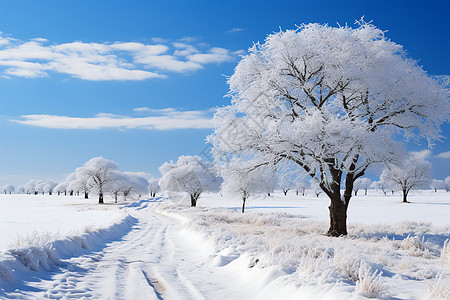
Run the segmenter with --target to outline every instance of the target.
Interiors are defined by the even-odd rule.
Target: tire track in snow
[[[217,295],[217,291],[225,291],[225,295],[235,298],[246,298],[237,296],[235,291],[229,291],[233,278],[229,276],[225,278],[218,268],[214,271],[209,267],[210,256],[202,251],[201,246],[192,241],[185,233],[177,221],[168,217],[155,214],[152,209],[159,204],[157,199],[137,202],[126,208],[128,213],[138,220],[133,226],[131,231],[121,239],[109,243],[100,251],[90,253],[63,261],[69,268],[53,275],[51,280],[43,280],[37,283],[29,283],[46,292],[30,292],[25,294],[32,298],[71,299],[157,299],[221,299]],[[220,277],[215,277],[216,273],[220,273]]]

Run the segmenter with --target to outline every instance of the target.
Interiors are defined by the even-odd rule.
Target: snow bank
[[[66,268],[70,270],[73,266],[66,262],[61,261],[71,257],[82,255],[90,251],[96,251],[102,249],[106,243],[119,239],[129,232],[136,220],[133,216],[128,215],[110,227],[93,230],[87,230],[83,233],[79,235],[66,237],[42,243],[43,239],[36,239],[37,244],[5,250],[0,252],[0,298],[4,292],[10,292],[11,290],[28,288],[21,283],[32,280],[36,275],[33,271],[51,270],[57,267]]]
[[[438,297],[446,300],[450,295],[449,285],[450,271],[448,260],[449,252],[450,226],[433,227],[430,223],[410,222],[403,222],[391,225],[375,225],[353,224],[348,228],[350,233],[347,237],[335,238],[325,236],[329,222],[312,218],[284,213],[268,213],[252,211],[241,214],[237,210],[226,208],[194,208],[169,205],[160,205],[157,211],[167,216],[173,216],[179,220],[190,230],[201,233],[215,248],[215,254],[211,261],[212,266],[228,268],[240,276],[246,284],[259,285],[261,292],[256,298],[263,299],[358,299],[374,298],[387,299],[391,297],[421,299],[430,299]],[[225,206],[223,196],[218,201]]]

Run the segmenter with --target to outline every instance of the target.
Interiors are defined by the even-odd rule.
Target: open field
[[[353,198],[349,210],[349,236],[340,238],[327,237],[323,234],[328,228],[327,200],[322,194],[317,198],[307,191],[306,196],[298,196],[293,192],[286,197],[277,191],[274,196],[249,198],[245,214],[240,213],[241,201],[224,195],[206,194],[199,199],[197,208],[188,207],[189,199],[183,195],[171,195],[167,198],[157,198],[116,205],[96,205],[94,200],[85,200],[78,197],[19,195],[0,195],[2,210],[10,212],[2,220],[9,242],[5,242],[0,257],[0,298],[78,298],[95,299],[104,298],[135,299],[364,299],[368,297],[384,299],[445,299],[449,297],[450,247],[446,241],[450,239],[450,194],[443,192],[420,191],[410,196],[411,203],[403,204],[399,195],[386,196],[369,189],[369,195],[360,195]],[[19,243],[15,242],[17,235],[28,236]]]

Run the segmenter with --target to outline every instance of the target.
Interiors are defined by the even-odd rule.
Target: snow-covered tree
[[[66,195],[67,188],[69,183],[65,181],[60,183],[52,190],[55,192],[59,195],[62,193],[64,193]]]
[[[428,76],[415,61],[407,58],[401,46],[389,40],[383,31],[360,20],[356,28],[311,24],[303,25],[294,30],[281,31],[268,36],[263,44],[255,44],[237,66],[234,73],[228,80],[230,88],[231,105],[219,109],[214,116],[215,132],[207,138],[213,146],[213,154],[220,165],[224,165],[231,157],[244,155],[252,157],[253,168],[268,165],[275,165],[286,160],[295,163],[312,178],[318,181],[320,187],[330,199],[330,220],[329,235],[338,236],[347,234],[347,210],[352,194],[354,181],[363,176],[370,164],[393,161],[404,147],[393,138],[401,136],[414,139],[424,137],[430,146],[440,138],[440,125],[449,119],[448,90],[437,81]]]
[[[291,164],[286,164],[288,165],[283,165],[278,168],[276,172],[276,188],[281,190],[286,197],[288,192],[288,191],[294,188],[295,188],[295,183],[293,179],[295,175],[294,172],[296,171],[296,167]]]
[[[389,187],[384,182],[380,181],[375,181],[371,183],[370,187],[374,189],[381,189],[385,196],[387,195],[387,191],[385,190]]]
[[[110,191],[112,183],[115,178],[115,173],[118,167],[114,161],[109,160],[102,157],[95,157],[86,162],[84,166],[79,171],[76,176],[77,178],[81,178],[87,182],[91,190],[98,194],[99,198],[99,204],[104,204],[104,194]]]
[[[394,164],[390,164],[385,168],[380,177],[381,181],[389,185],[393,189],[400,189],[403,193],[403,202],[407,204],[407,197],[409,192],[413,189],[428,188],[431,180],[430,178],[431,166],[429,162],[422,160],[407,159],[399,163]]]
[[[89,176],[87,176],[85,167],[78,167],[73,174],[73,177],[69,178],[69,183],[67,187],[68,190],[73,191],[82,192],[84,196],[84,199],[89,199],[89,193],[91,189],[92,185],[92,183]]]
[[[151,197],[155,197],[158,192],[160,191],[160,187],[158,183],[159,182],[159,178],[151,178],[149,181],[149,187],[148,192],[149,192]]]
[[[217,176],[217,172],[213,164],[204,161],[198,156],[180,156],[176,163],[170,162],[164,163],[159,169],[162,175],[159,184],[162,190],[176,192],[186,192],[190,195],[191,205],[195,207],[198,199],[203,192],[208,191],[215,191],[219,189],[222,180]]]
[[[47,194],[52,195],[52,193],[54,189],[58,184],[54,182],[50,181],[47,182],[46,181],[43,187],[43,192],[45,193],[49,193]]]
[[[5,194],[10,194],[14,192],[15,192],[15,187],[13,185],[9,184],[2,186],[1,189],[4,193]]]
[[[73,183],[76,179],[76,174],[75,172],[68,175],[67,175],[65,180],[57,185],[54,189],[54,191],[58,193],[59,196],[61,192],[65,194],[63,195],[67,195],[67,191],[70,194],[68,195],[73,196],[73,190],[74,192]]]
[[[357,178],[359,179],[355,180],[353,188],[356,197],[359,189],[361,189],[365,190],[365,195],[367,195],[367,190],[372,182],[369,178]]]
[[[310,183],[310,187],[309,187],[313,192],[316,196],[316,197],[320,197],[319,196],[322,192],[322,190],[319,183],[315,180],[311,180]]]
[[[128,182],[129,178],[123,173],[115,171],[111,175],[112,179],[110,183],[110,187],[109,189],[112,194],[113,194],[115,202],[116,204],[118,201],[118,196],[123,192],[128,195],[129,191],[131,191],[131,184]]]
[[[122,195],[123,195],[125,201],[128,196],[131,196],[131,194],[135,194],[139,198],[143,195],[147,195],[149,188],[149,181],[144,177],[138,174],[130,172],[126,172],[122,173],[124,176],[124,187],[122,191]]]
[[[445,188],[448,193],[450,190],[450,176],[449,176],[445,178],[444,183]]]
[[[23,185],[19,186],[18,186],[15,191],[17,194],[23,194],[25,193],[25,189]]]
[[[433,189],[436,193],[438,189],[441,189],[445,187],[445,183],[444,180],[439,180],[433,179],[430,184],[430,188]]]
[[[40,189],[42,189],[45,183],[44,181],[35,179],[33,179],[29,181],[24,185],[25,192],[28,194],[37,194],[43,191]]]
[[[305,182],[301,179],[298,179],[295,181],[296,193],[298,195],[300,191],[302,194],[302,196],[305,196],[305,191],[307,187],[307,183]]]
[[[244,213],[246,201],[251,195],[267,193],[267,187],[273,184],[273,170],[270,168],[262,168],[254,169],[246,167],[246,161],[239,160],[235,159],[230,162],[225,169],[222,169],[222,175],[224,179],[222,186],[222,192],[225,193],[238,194],[242,200],[242,213]]]

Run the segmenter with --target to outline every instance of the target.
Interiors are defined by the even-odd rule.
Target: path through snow
[[[237,278],[227,270],[210,264],[212,251],[207,244],[194,234],[183,229],[177,220],[154,213],[153,208],[158,206],[160,199],[139,201],[125,208],[136,221],[129,232],[122,239],[109,243],[102,249],[98,251],[91,251],[84,255],[67,259],[62,262],[63,266],[42,279],[26,283],[30,287],[25,291],[20,291],[20,294],[12,293],[7,296],[23,298],[46,298],[59,299],[64,298],[111,299],[245,299],[251,297],[252,292],[250,288],[241,289]]]

